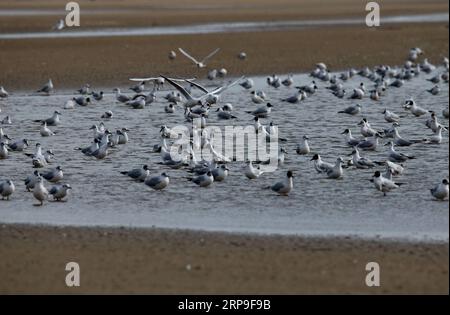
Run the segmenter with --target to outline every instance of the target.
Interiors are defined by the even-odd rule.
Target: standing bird
[[[62,180],[64,175],[61,167],[59,166],[56,167],[56,168],[47,172],[42,174],[42,177],[51,182],[55,183]]]
[[[7,98],[9,95],[9,93],[5,90],[3,86],[0,86],[0,98]]]
[[[14,183],[10,180],[6,180],[5,182],[0,183],[0,194],[3,201],[6,197],[6,200],[9,200],[10,196],[14,193],[15,189]]]
[[[44,186],[42,177],[39,176],[36,183],[35,184],[33,190],[33,196],[41,203],[37,206],[43,206],[43,202],[48,199],[48,194],[49,194],[48,190]]]
[[[68,195],[68,191],[72,189],[72,188],[69,184],[65,184],[61,186],[58,186],[60,185],[54,186],[50,189],[49,194],[52,195],[55,201],[60,201]]]
[[[399,187],[403,183],[396,183],[389,179],[383,177],[383,176],[380,171],[376,171],[373,176],[372,180],[374,184],[376,189],[382,192],[383,192],[384,196],[386,196],[386,193],[390,191]]]

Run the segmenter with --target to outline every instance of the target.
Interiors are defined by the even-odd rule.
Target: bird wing
[[[131,78],[129,79],[130,81],[141,82],[153,81],[158,79],[158,77],[151,77],[147,78]]]
[[[185,81],[196,87],[202,91],[207,94],[210,93],[206,88],[199,84],[191,81],[191,80],[186,79]]]
[[[178,49],[181,53],[192,61],[196,64],[200,63],[195,59],[195,58],[190,55],[185,51],[181,48],[178,48]]]
[[[220,49],[221,48],[218,48],[212,52],[204,58],[203,58],[201,62],[203,63],[205,62],[217,53]]]
[[[161,77],[162,77],[174,87],[182,94],[184,95],[186,99],[190,100],[193,99],[189,92],[185,91],[187,90],[185,89],[177,83],[175,82],[171,79],[161,75]]]
[[[210,93],[212,94],[219,94],[232,87],[238,83],[241,80],[245,78],[245,76],[243,76],[241,77],[233,82],[232,82],[227,85],[220,87],[217,88]]]

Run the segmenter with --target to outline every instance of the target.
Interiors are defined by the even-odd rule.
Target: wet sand
[[[156,229],[46,227],[42,226],[2,225],[0,229],[0,293],[189,293],[193,294],[210,293],[232,294],[295,293],[431,293],[448,294],[449,265],[448,244],[417,244],[361,240],[347,238],[327,239],[286,236],[268,236]],[[65,287],[65,264],[70,261],[78,262],[81,270],[81,286],[77,288]],[[365,284],[365,264],[371,261],[379,262],[381,271],[381,286],[369,288]]]
[[[440,63],[443,57],[448,55],[448,24],[437,23],[421,24],[386,25],[377,29],[349,26],[304,29],[299,30],[187,36],[179,35],[169,36],[96,38],[7,40],[0,41],[0,83],[10,90],[19,90],[36,89],[51,76],[57,88],[77,88],[88,81],[92,86],[108,87],[128,85],[128,78],[134,76],[153,76],[162,73],[174,76],[205,76],[207,70],[198,71],[187,59],[180,55],[175,61],[168,61],[167,52],[183,46],[194,55],[205,56],[214,48],[221,47],[221,51],[209,63],[210,68],[226,67],[230,76],[279,73],[294,73],[310,71],[315,63],[322,61],[327,63],[332,71],[349,67],[373,66],[382,63],[394,65],[403,63],[410,47],[420,46],[424,51],[431,62]],[[249,59],[242,61],[236,57],[240,51],[246,51]]]

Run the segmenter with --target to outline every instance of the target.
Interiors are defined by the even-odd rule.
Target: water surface
[[[362,117],[367,117],[375,128],[389,128],[381,113],[385,107],[407,116],[401,119],[400,133],[406,138],[421,139],[433,133],[423,125],[427,118],[416,118],[404,111],[401,104],[412,95],[420,105],[437,112],[442,121],[441,111],[448,106],[448,84],[441,84],[442,94],[432,96],[423,91],[433,85],[425,80],[433,75],[422,74],[399,89],[391,88],[381,101],[362,100],[364,116],[342,116],[338,111],[355,102],[330,96],[325,83],[319,83],[319,92],[299,104],[282,103],[278,100],[294,93],[294,88],[268,88],[263,77],[255,77],[256,87],[264,89],[275,107],[270,119],[262,119],[265,125],[271,121],[280,126],[282,136],[290,140],[285,145],[289,153],[285,165],[273,173],[269,173],[254,181],[247,180],[242,172],[243,163],[232,163],[230,176],[223,182],[202,190],[186,180],[187,171],[167,169],[157,164],[160,160],[159,154],[151,153],[152,146],[158,142],[159,127],[163,123],[173,126],[184,122],[182,109],[171,115],[164,113],[166,91],[158,92],[158,101],[142,110],[134,110],[114,102],[113,95],[109,93],[104,100],[91,106],[67,110],[62,109],[64,103],[71,95],[72,91],[60,91],[49,97],[13,93],[9,99],[0,101],[1,118],[8,114],[12,117],[14,125],[2,127],[14,139],[25,137],[42,144],[45,149],[53,149],[56,154],[56,161],[52,166],[61,165],[65,171],[65,181],[75,188],[67,203],[49,202],[43,207],[35,207],[33,196],[25,191],[22,180],[33,171],[30,159],[21,153],[11,153],[10,159],[0,160],[0,179],[10,178],[17,184],[17,191],[9,202],[0,201],[0,222],[40,223],[89,226],[93,225],[147,227],[164,227],[243,232],[321,235],[356,235],[364,237],[405,238],[417,240],[448,240],[449,214],[448,202],[434,202],[428,190],[448,175],[448,133],[444,133],[444,142],[440,145],[417,145],[397,150],[417,157],[406,163],[406,173],[398,179],[406,185],[385,197],[368,182],[375,170],[347,169],[343,180],[330,180],[315,172],[309,156],[295,155],[295,146],[304,134],[309,135],[312,150],[321,154],[326,161],[332,162],[339,156],[346,158],[352,150],[345,145],[341,132],[348,127],[358,136],[360,130],[356,125]],[[114,119],[104,122],[110,130],[126,126],[130,129],[130,143],[115,150],[104,161],[86,157],[74,148],[90,144],[92,134],[88,127],[99,122],[101,114],[108,109],[114,111]],[[167,190],[157,192],[120,174],[121,171],[137,167],[148,163],[153,174],[165,171],[171,176],[171,183]],[[244,112],[257,106],[250,101],[250,93],[237,86],[226,92],[223,100],[232,103],[239,118],[232,124],[248,125],[252,117]],[[284,176],[287,168],[295,172],[295,189],[289,197],[280,197],[263,188]],[[40,138],[38,125],[31,120],[49,117],[56,108],[63,112],[62,125],[54,128],[58,135],[48,138]],[[377,152],[362,153],[374,160],[385,160],[388,147],[380,146]],[[310,76],[302,74],[293,76],[297,85],[310,83]],[[362,81],[371,84],[365,79],[356,77],[344,84],[350,90]],[[228,122],[219,121],[213,112],[208,124],[223,126]]]

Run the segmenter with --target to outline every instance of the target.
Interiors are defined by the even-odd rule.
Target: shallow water
[[[66,29],[59,32],[37,32],[15,33],[0,33],[0,39],[27,39],[50,38],[75,38],[98,37],[133,36],[181,35],[194,34],[226,33],[235,32],[248,32],[303,28],[310,27],[319,27],[345,25],[361,25],[365,23],[364,18],[347,18],[343,19],[311,20],[277,21],[251,22],[239,22],[217,23],[177,26],[150,27],[118,28],[84,29],[82,28]],[[382,17],[381,24],[404,23],[439,22],[448,22],[449,18],[448,13],[438,13],[434,14],[390,16]]]
[[[158,92],[158,101],[142,110],[134,110],[114,102],[112,94],[108,94],[103,101],[87,107],[78,107],[73,110],[62,110],[63,104],[70,96],[71,91],[61,91],[49,97],[27,95],[19,92],[0,102],[0,118],[10,114],[14,124],[3,128],[13,139],[25,137],[33,141],[29,153],[37,140],[42,144],[44,149],[53,149],[57,160],[52,166],[61,165],[65,170],[64,182],[70,183],[74,189],[67,203],[48,203],[43,207],[34,207],[33,195],[25,192],[22,180],[33,171],[30,159],[20,153],[12,153],[8,159],[0,161],[0,179],[11,178],[18,188],[11,201],[0,201],[0,222],[20,222],[77,225],[113,225],[143,227],[151,226],[211,230],[268,233],[322,235],[357,235],[365,237],[402,238],[418,240],[448,240],[449,218],[448,203],[433,201],[428,190],[448,175],[448,133],[444,133],[444,142],[440,145],[418,144],[398,151],[416,156],[416,160],[406,161],[406,173],[397,180],[407,184],[385,197],[368,182],[374,170],[346,169],[343,180],[330,180],[315,171],[309,156],[300,156],[295,153],[296,144],[304,134],[309,135],[312,150],[321,154],[324,160],[332,162],[339,156],[346,157],[352,150],[345,145],[341,131],[350,127],[355,135],[359,135],[359,129],[356,125],[362,117],[345,116],[336,112],[355,102],[334,98],[320,81],[318,93],[299,104],[281,103],[279,99],[294,94],[294,88],[268,88],[263,77],[255,78],[256,87],[264,89],[275,107],[269,120],[263,119],[265,125],[271,121],[280,126],[281,135],[289,140],[285,146],[289,153],[285,165],[273,173],[264,174],[259,180],[250,181],[242,174],[242,162],[232,162],[230,175],[225,182],[215,183],[209,188],[199,188],[186,180],[187,171],[168,169],[157,164],[160,160],[159,154],[150,153],[154,144],[158,143],[159,126],[163,123],[172,126],[185,122],[182,110],[170,115],[164,112],[166,90]],[[361,100],[364,114],[375,128],[389,128],[381,112],[386,107],[398,113],[406,114],[401,105],[407,97],[413,96],[419,104],[438,113],[442,122],[441,112],[448,104],[448,84],[441,83],[442,93],[436,97],[422,91],[433,85],[424,79],[434,75],[422,74],[399,89],[391,88],[381,101]],[[114,150],[104,161],[86,157],[74,148],[89,145],[92,135],[89,126],[99,122],[101,114],[107,110],[114,111],[114,119],[104,122],[110,130],[125,126],[131,129],[129,143]],[[148,163],[153,174],[167,171],[172,180],[167,190],[157,192],[120,174],[119,171],[137,167]],[[226,92],[223,100],[232,103],[239,118],[234,124],[248,125],[252,117],[244,112],[257,106],[251,102],[249,92],[237,86]],[[404,138],[419,139],[433,134],[424,125],[425,118],[416,118],[409,114],[401,120],[400,131]],[[263,188],[284,176],[287,168],[295,172],[294,190],[289,197],[280,197]],[[30,121],[50,116],[56,108],[63,112],[62,126],[52,127],[58,133],[54,137],[40,138],[39,125]],[[362,153],[374,160],[386,159],[387,147],[381,146],[377,152]],[[306,75],[295,75],[294,80],[297,85],[310,83],[311,78]],[[344,84],[348,89],[356,86],[362,81],[370,84],[366,79],[356,77]],[[212,113],[208,121],[210,125],[226,125]]]

